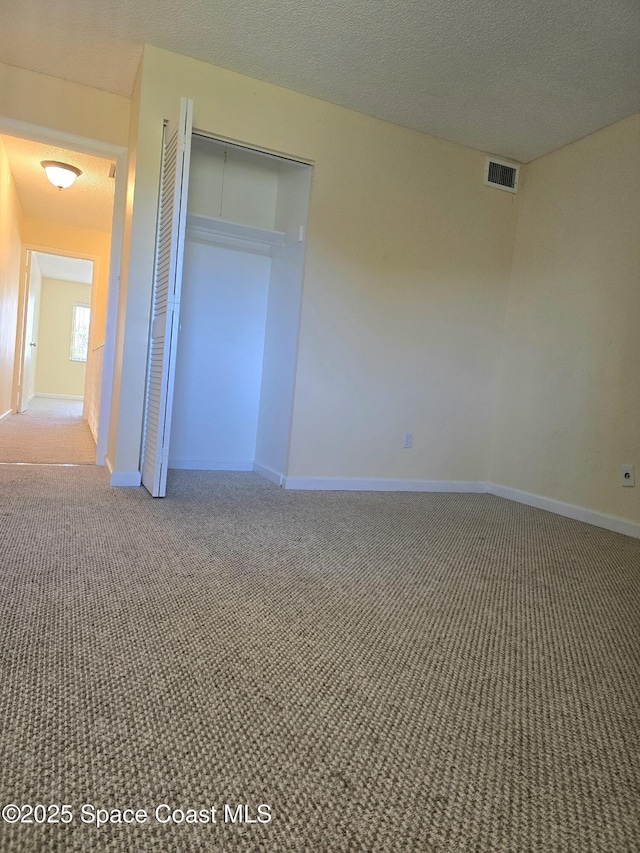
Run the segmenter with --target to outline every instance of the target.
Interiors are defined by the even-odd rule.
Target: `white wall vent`
[[[488,157],[486,162],[485,173],[485,184],[503,190],[514,193],[517,192],[519,173],[519,167],[515,164],[492,157]]]

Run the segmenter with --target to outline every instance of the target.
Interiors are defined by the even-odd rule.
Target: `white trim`
[[[635,538],[640,538],[640,523],[586,508],[578,505],[567,503],[509,487],[488,483],[488,492],[493,495],[544,510]]]
[[[122,261],[122,251],[127,184],[127,164],[128,154],[126,148],[120,148],[116,158],[116,168],[111,235],[111,248],[109,260],[109,274],[104,339],[103,363],[99,404],[96,446],[96,461],[98,465],[107,452],[108,438],[111,412],[116,352],[116,337]]]
[[[107,462],[107,467],[110,472],[110,485],[113,487],[137,487],[141,486],[141,475],[139,471],[135,471],[113,472],[111,465],[105,457],[105,462]]]
[[[36,392],[33,396],[37,398],[58,399],[63,400],[80,401],[84,400],[82,395],[70,395],[58,394],[44,393]]]
[[[260,147],[248,141],[226,136],[199,128],[193,127],[192,134],[215,142],[227,144],[236,148],[245,149],[272,159],[283,160],[302,165],[315,166],[315,160],[277,150]]]
[[[0,422],[12,415],[13,412],[11,408],[1,415],[0,416]]]
[[[307,477],[303,476],[284,476],[283,481],[284,488],[292,490],[333,490],[356,491],[400,491],[423,492],[458,493],[485,493],[487,489],[487,483],[480,481],[418,480],[406,479],[372,478]]]
[[[60,143],[60,147],[71,148],[76,151],[97,156],[107,156],[115,158],[123,151],[123,146],[98,140],[91,139],[71,133],[29,123],[19,120],[12,119],[8,117],[0,116],[0,133],[16,136],[47,144]]]
[[[110,478],[110,486],[115,487],[137,487],[141,485],[141,474],[139,471],[121,472],[114,472],[113,464],[108,456],[104,456],[104,463]]]
[[[284,232],[248,226],[214,217],[210,217],[187,214],[186,238],[198,242],[233,248],[259,255],[271,257],[284,247],[286,234]]]
[[[254,461],[253,466],[253,471],[267,480],[279,486],[282,486],[284,478],[283,474]]]
[[[0,465],[5,466],[16,466],[39,467],[84,467],[84,463],[42,463],[20,462],[0,462]]]
[[[191,470],[209,470],[232,471],[253,471],[253,460],[249,459],[222,461],[196,457],[169,457],[168,464],[168,469]]]
[[[16,321],[16,338],[14,352],[12,383],[12,406],[18,414],[24,413],[28,402],[25,406],[24,373],[26,350],[26,330],[28,297],[31,273],[30,269],[31,261],[31,255],[23,243],[21,247],[21,257],[18,290],[18,301]]]

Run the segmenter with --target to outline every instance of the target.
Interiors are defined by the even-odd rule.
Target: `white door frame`
[[[24,412],[26,408],[25,401],[25,370],[27,339],[26,341],[28,301],[31,283],[30,267],[31,263],[30,252],[23,244],[21,250],[21,258],[19,278],[16,342],[14,360],[14,373],[11,403],[12,411],[17,414]]]
[[[105,334],[105,344],[96,454],[96,465],[105,465],[110,417],[115,353],[117,315],[122,257],[122,240],[123,236],[127,178],[127,148],[121,146],[0,116],[0,133],[66,148],[95,156],[116,159],[116,170],[111,238],[110,265]],[[60,253],[60,250],[38,246],[38,250],[53,253]]]
[[[23,366],[27,347],[29,343],[26,339],[27,313],[30,286],[29,263],[29,255],[35,253],[41,253],[63,257],[92,261],[92,267],[91,298],[90,343],[92,339],[92,329],[95,315],[94,306],[99,270],[100,258],[91,254],[61,249],[44,245],[28,243],[22,243],[21,272],[21,282],[19,296],[18,328],[16,350],[16,363],[14,369],[13,407],[18,412],[20,401],[18,383],[24,384],[23,373]]]

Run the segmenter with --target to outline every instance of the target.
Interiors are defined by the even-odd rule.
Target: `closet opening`
[[[191,138],[187,209],[168,458],[168,469],[255,471],[280,485],[287,471],[296,365],[311,168],[306,164],[249,149],[194,133]]]

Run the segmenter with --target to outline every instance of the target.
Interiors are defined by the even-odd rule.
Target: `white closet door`
[[[153,296],[142,458],[142,483],[154,497],[164,497],[166,486],[179,315],[191,143],[193,102],[183,98],[180,102],[179,115],[166,125],[164,135]]]

